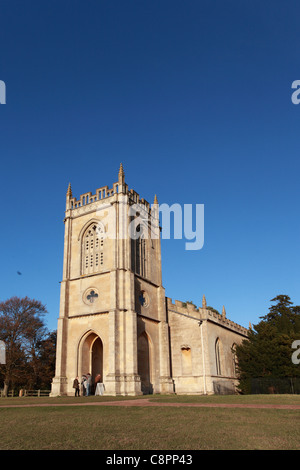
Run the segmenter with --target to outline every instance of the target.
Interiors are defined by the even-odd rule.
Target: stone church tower
[[[52,385],[52,395],[73,394],[72,384],[74,377],[90,372],[94,376],[101,373],[105,386],[105,394],[137,395],[155,391],[159,393],[170,393],[173,389],[170,373],[168,326],[166,320],[165,293],[162,285],[160,239],[139,237],[135,239],[126,236],[126,230],[131,219],[130,206],[141,204],[141,209],[150,214],[151,206],[132,190],[128,191],[123,168],[121,164],[117,181],[110,190],[107,186],[97,189],[95,196],[90,193],[82,194],[78,200],[73,197],[70,184],[67,192],[66,203],[63,274],[61,285],[60,313],[58,321],[58,328],[56,373]],[[141,227],[136,227],[137,234]]]
[[[227,319],[225,309],[220,314],[206,305],[204,296],[201,309],[191,304],[166,298],[162,282],[161,253],[157,200],[155,196],[152,206],[126,185],[124,171],[121,163],[117,182],[113,184],[111,190],[107,185],[98,189],[94,195],[90,192],[74,198],[69,184],[66,200],[63,273],[57,334],[56,370],[52,383],[51,396],[75,394],[72,386],[74,378],[90,372],[93,377],[100,373],[105,386],[105,395],[136,395],[152,393],[232,393],[236,386],[234,346],[247,336],[247,330]],[[128,226],[131,231],[128,237]]]

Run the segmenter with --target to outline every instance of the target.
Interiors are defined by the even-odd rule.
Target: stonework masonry
[[[75,394],[72,386],[74,378],[89,373],[94,377],[100,372],[106,395],[137,395],[153,393],[170,394],[193,394],[234,393],[237,383],[234,347],[247,337],[247,330],[226,318],[225,308],[221,314],[207,307],[205,296],[200,307],[167,298],[162,283],[161,248],[160,237],[150,237],[159,225],[157,196],[152,206],[127,186],[123,167],[121,163],[117,182],[113,184],[111,189],[107,186],[97,189],[95,194],[85,193],[77,200],[72,194],[71,184],[68,188],[66,199],[63,271],[57,334],[56,369],[52,384],[51,396]],[[125,229],[133,219],[130,208],[139,203],[152,222],[145,227],[149,236],[124,237]],[[138,225],[136,232],[146,233]]]

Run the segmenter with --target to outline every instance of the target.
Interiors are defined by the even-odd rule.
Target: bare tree
[[[3,302],[0,302],[0,339],[5,342],[6,352],[6,364],[0,366],[4,383],[4,394],[6,397],[9,385],[24,380],[31,366],[33,369],[33,376],[38,374],[38,369],[36,347],[38,343],[40,343],[46,334],[46,329],[42,318],[47,311],[45,306],[38,300],[27,298],[13,297]]]

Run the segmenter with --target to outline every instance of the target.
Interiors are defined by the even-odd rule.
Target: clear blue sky
[[[291,83],[300,78],[300,5],[297,1],[150,0],[29,1],[1,0],[0,79],[6,82],[8,104],[0,106],[0,150],[1,166],[0,297],[2,301],[13,295],[37,298],[48,306],[48,328],[56,330],[62,272],[65,196],[69,180],[75,196],[116,181],[119,165],[123,161],[127,184],[151,203],[156,192],[160,203],[205,204],[205,241],[202,251],[186,251],[181,240],[162,241],[163,281],[167,296],[183,301],[191,300],[199,306],[204,293],[208,304],[221,311],[223,303],[229,318],[242,325],[254,324],[267,312],[272,298],[279,294],[288,294],[295,304],[300,304],[299,241],[300,106],[291,103]]]

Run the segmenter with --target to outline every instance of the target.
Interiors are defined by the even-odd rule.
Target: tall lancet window
[[[146,241],[143,234],[143,229],[139,224],[136,229],[138,236],[137,240],[133,240],[134,244],[135,260],[135,272],[141,276],[146,277]]]
[[[217,375],[221,375],[221,359],[220,346],[220,342],[219,337],[216,341],[215,346],[215,351],[216,367],[216,371]]]
[[[146,241],[143,234],[143,229],[139,224],[136,228],[136,234],[137,238],[132,240],[132,258],[133,268],[136,273],[146,278]]]
[[[84,233],[82,240],[82,274],[91,274],[99,271],[103,268],[104,264],[104,234],[105,232],[104,227],[100,222],[94,223],[89,226]]]

